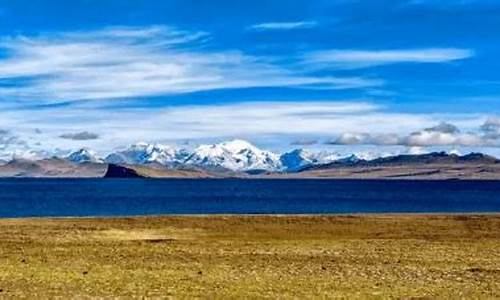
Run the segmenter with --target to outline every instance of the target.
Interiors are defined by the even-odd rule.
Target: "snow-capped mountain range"
[[[297,171],[304,168],[309,166],[329,163],[343,158],[338,154],[325,151],[317,152],[313,152],[303,149],[297,149],[287,152],[280,155],[280,165],[282,170],[289,171]]]
[[[202,145],[196,148],[193,153],[185,160],[185,164],[211,168],[221,168],[236,171],[260,170],[273,171],[281,168],[279,155],[268,151],[262,150],[247,142],[242,140],[234,140],[232,141],[209,145]]]
[[[92,162],[93,163],[104,163],[103,159],[99,157],[95,151],[89,149],[83,148],[79,150],[71,153],[67,156],[67,159],[73,162],[78,163]]]
[[[260,149],[247,141],[236,139],[235,140],[212,144],[205,144],[192,149],[184,149],[156,143],[140,142],[100,157],[94,150],[83,148],[73,152],[58,152],[54,154],[32,151],[11,153],[10,158],[2,158],[0,166],[12,160],[27,160],[34,161],[46,158],[59,158],[79,164],[86,163],[110,163],[114,164],[162,166],[172,169],[200,169],[212,171],[228,171],[253,173],[269,171],[294,172],[315,166],[326,165],[333,162],[346,163],[355,163],[361,160],[368,161],[382,157],[396,155],[405,153],[378,155],[369,152],[343,155],[337,152],[323,151],[318,152],[302,149],[297,149],[282,153],[276,153]]]
[[[297,149],[282,153],[276,153],[260,149],[246,141],[236,139],[231,141],[214,144],[205,144],[192,149],[184,149],[161,144],[140,142],[111,153],[105,156],[99,156],[94,150],[83,148],[73,152],[63,152],[59,150],[53,153],[30,150],[25,152],[15,152],[5,159],[0,159],[0,167],[6,166],[8,172],[22,172],[14,168],[16,163],[33,162],[38,161],[46,164],[44,168],[52,165],[59,166],[64,162],[70,162],[82,165],[81,169],[89,174],[96,170],[104,170],[105,164],[132,165],[143,165],[157,169],[163,166],[170,171],[183,171],[244,172],[253,174],[265,172],[287,172],[292,173],[307,170],[313,170],[335,166],[341,166],[372,163],[376,165],[381,163],[386,164],[425,163],[431,161],[439,162],[470,161],[471,157],[477,161],[477,154],[461,156],[451,152],[435,152],[423,154],[401,153],[381,155],[371,152],[362,152],[354,154],[341,154],[337,152],[323,151],[316,152],[303,149]],[[483,155],[491,162],[493,158]],[[69,176],[66,170],[63,176]],[[50,168],[49,173],[55,173]]]
[[[338,154],[327,152],[312,152],[302,149],[298,149],[280,154],[260,149],[246,141],[237,139],[230,141],[214,144],[207,144],[201,145],[192,150],[181,149],[166,145],[142,142],[131,145],[125,149],[111,153],[105,157],[99,157],[93,150],[83,148],[71,153],[64,158],[76,163],[84,163],[88,162],[138,165],[151,164],[159,164],[170,168],[187,167],[244,172],[249,171],[296,171],[308,166],[328,163],[342,158]]]
[[[172,167],[184,163],[187,157],[189,157],[190,153],[183,149],[177,149],[170,146],[159,144],[149,144],[144,142],[140,142],[130,146],[126,149],[109,154],[104,160],[109,163],[120,164],[141,164],[156,163],[170,167]]]

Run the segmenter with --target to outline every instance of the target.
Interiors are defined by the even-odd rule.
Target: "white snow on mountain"
[[[124,149],[108,154],[104,160],[93,151],[87,148],[80,149],[62,157],[76,163],[93,162],[98,163],[133,164],[138,165],[156,163],[171,168],[176,168],[186,166],[216,170],[225,170],[242,172],[255,171],[284,171],[291,172],[298,171],[309,166],[329,163],[334,161],[355,162],[361,159],[371,159],[376,156],[372,153],[358,153],[348,156],[336,152],[322,151],[311,151],[303,149],[297,149],[279,154],[261,149],[244,140],[236,139],[229,141],[213,144],[203,144],[192,150],[180,149],[167,145],[156,143],[139,142]],[[31,151],[12,153],[13,158],[21,158],[29,160],[35,160],[60,155]]]
[[[122,163],[129,164],[137,164],[158,163],[167,166],[173,166],[184,162],[184,161],[190,154],[184,150],[179,150],[173,147],[156,143],[154,144],[149,144],[144,142],[140,142],[132,145],[127,149],[109,154],[106,158],[105,161],[109,163],[114,163],[118,164]]]
[[[234,140],[217,144],[203,145],[196,148],[193,153],[186,162],[188,164],[205,167],[214,168],[221,168],[234,171],[265,170],[270,171],[280,169],[280,164],[279,155],[276,154],[269,151],[262,150],[243,140],[234,139]]]
[[[312,165],[325,164],[339,159],[340,158],[339,154],[324,151],[318,152],[314,152],[303,149],[296,149],[289,152],[283,153],[280,157],[281,167],[283,171],[288,171],[290,172],[299,170]]]
[[[8,157],[8,160],[25,160],[32,161],[42,159],[48,156],[49,154],[48,152],[44,151],[39,151],[31,149],[29,150],[15,150],[11,152],[6,153],[5,156]]]
[[[75,163],[84,163],[88,162],[97,163],[102,163],[103,161],[94,151],[86,148],[83,148],[79,150],[71,153],[66,157],[69,161],[71,161]]]
[[[369,156],[363,156],[363,153],[361,156],[354,154],[353,154],[340,158],[336,159],[335,161],[342,163],[355,163],[362,160],[367,160],[366,158]]]
[[[16,159],[29,160],[38,160],[53,157],[60,157],[76,163],[92,162],[97,163],[134,164],[146,164],[155,163],[171,168],[193,167],[219,171],[226,170],[240,172],[263,171],[276,171],[295,172],[313,165],[327,164],[336,161],[343,163],[354,163],[360,160],[370,160],[381,157],[398,155],[406,153],[411,154],[421,154],[426,149],[408,149],[404,152],[380,152],[369,149],[351,154],[347,152],[340,153],[334,150],[330,151],[312,151],[304,149],[297,149],[282,153],[276,153],[261,149],[244,140],[236,139],[235,140],[212,144],[200,145],[196,148],[188,150],[160,144],[142,142],[131,145],[125,149],[113,152],[103,159],[90,149],[84,148],[70,153],[66,151],[58,149],[51,153],[33,150],[0,151],[0,163]],[[456,153],[457,149],[450,149],[448,153]]]
[[[373,160],[379,158],[393,156],[398,155],[403,153],[380,152],[378,151],[361,151],[359,152],[355,152],[354,154],[350,155],[351,162],[355,162],[359,160],[367,160],[365,161]]]

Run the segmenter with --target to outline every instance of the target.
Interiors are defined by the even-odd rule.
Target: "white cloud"
[[[298,139],[293,141],[291,144],[291,145],[298,146],[309,146],[317,144],[319,142],[315,139],[309,138],[301,138],[303,139]]]
[[[428,146],[445,145],[468,146],[500,146],[500,140],[493,139],[486,134],[481,133],[487,127],[488,122],[493,119],[489,119],[480,126],[478,131],[462,133],[456,125],[446,122],[442,122],[435,126],[427,128],[421,131],[413,132],[402,140],[402,144],[413,146]]]
[[[500,139],[500,118],[498,117],[489,117],[481,127],[481,130],[484,134],[487,139]]]
[[[438,125],[434,126],[424,129],[424,131],[431,132],[437,132],[442,133],[455,134],[460,132],[459,128],[453,124],[452,124],[445,122],[440,122]]]
[[[69,133],[62,134],[58,137],[65,139],[76,140],[91,140],[98,139],[99,137],[99,135],[91,132],[85,131],[81,131],[83,132]]]
[[[0,79],[11,80],[17,84],[0,87],[0,97],[51,102],[85,99],[119,98],[186,93],[206,90],[257,87],[277,87],[306,86],[334,89],[345,89],[378,86],[383,82],[358,77],[342,78],[307,75],[273,63],[269,59],[247,55],[239,51],[210,51],[202,47],[210,36],[203,32],[188,32],[176,30],[168,27],[156,26],[141,28],[114,27],[96,31],[52,34],[31,37],[19,36],[0,39],[0,49],[6,50],[7,56],[0,59]]]
[[[411,146],[413,147],[408,147],[406,154],[413,155],[418,155],[423,154],[427,152],[425,148],[420,146]]]
[[[401,145],[401,138],[397,134],[389,133],[372,134],[368,133],[356,133],[346,132],[341,134],[338,138],[330,142],[328,142],[332,144],[347,145],[374,144],[372,145]]]
[[[482,115],[467,115],[417,114],[386,112],[384,108],[366,101],[353,101],[251,102],[214,105],[176,106],[151,109],[137,108],[106,108],[76,105],[30,110],[0,110],[0,126],[23,139],[32,148],[41,150],[66,149],[74,149],[82,147],[90,147],[102,153],[114,148],[143,140],[151,142],[182,142],[188,140],[194,143],[201,141],[208,142],[233,138],[248,139],[258,144],[266,140],[287,145],[298,139],[313,137],[317,140],[324,141],[329,138],[352,132],[367,133],[355,135],[356,142],[346,142],[348,135],[341,144],[415,145],[446,144],[474,144],[474,140],[465,133],[459,135],[425,130],[437,124],[439,120],[446,120],[467,131],[479,128],[486,118]],[[97,140],[73,140],[60,138],[61,132],[79,132],[83,129],[99,136]],[[424,132],[408,141],[404,138],[415,132]]]
[[[322,67],[353,68],[360,68],[399,63],[442,63],[469,58],[475,55],[471,49],[447,48],[425,48],[423,49],[408,49],[386,50],[341,50],[337,49],[320,51],[309,53],[304,56],[304,63],[314,65],[319,63]]]
[[[446,122],[442,122],[435,126],[429,127],[422,130],[414,131],[406,135],[391,133],[378,134],[368,133],[357,133],[347,132],[343,133],[337,138],[329,143],[336,145],[398,145],[414,147],[437,146],[487,146],[496,147],[500,146],[500,135],[495,135],[495,125],[494,118],[490,118],[475,132],[470,132],[462,133],[456,125]]]
[[[24,141],[20,140],[18,136],[12,134],[10,131],[1,129],[0,132],[0,150],[4,150],[11,147],[12,146],[23,146],[25,145]]]
[[[424,131],[415,132],[406,137],[405,138],[403,143],[410,146],[427,146],[446,145],[469,146],[482,146],[487,144],[483,138],[477,134],[473,133],[446,133],[442,132],[430,131],[422,130]]]
[[[12,133],[8,130],[0,129],[0,163],[2,163],[2,160],[8,160],[15,156],[19,156],[19,153],[24,153],[28,151],[29,147],[27,143],[18,136]]]
[[[301,21],[297,22],[273,22],[256,24],[249,27],[249,29],[260,31],[279,30],[307,29],[315,27],[319,24],[318,23],[314,21]]]

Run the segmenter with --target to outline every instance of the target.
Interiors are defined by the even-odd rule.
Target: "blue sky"
[[[498,35],[500,26],[500,3],[496,1],[453,0],[363,1],[108,1],[0,0],[0,150],[8,153],[31,150],[57,151],[88,147],[104,152],[141,140],[176,144],[210,142],[242,137],[261,146],[274,149],[293,148],[305,140],[308,147],[353,151],[380,151],[411,151],[414,147],[475,150],[497,154],[500,134],[500,68]]]

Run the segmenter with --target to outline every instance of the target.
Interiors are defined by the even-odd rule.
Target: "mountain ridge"
[[[0,177],[55,177],[86,178],[117,177],[107,174],[110,168],[121,169],[124,173],[124,177],[173,178],[220,178],[227,177],[250,178],[286,178],[290,177],[303,178],[424,178],[451,179],[455,178],[488,179],[500,179],[500,160],[481,153],[472,153],[464,155],[450,154],[443,152],[434,152],[425,154],[406,154],[368,160],[361,159],[353,155],[338,159],[333,162],[310,166],[293,170],[251,170],[233,171],[227,170],[215,171],[209,168],[202,168],[189,164],[178,166],[174,168],[155,162],[148,162],[144,164],[116,164],[103,161],[71,161],[68,155],[65,159],[55,157],[32,161],[33,160],[18,159],[12,160],[0,166]]]
[[[371,159],[355,154],[343,156],[335,152],[322,151],[316,152],[301,148],[281,153],[276,153],[261,149],[244,140],[236,139],[229,141],[213,144],[200,145],[192,150],[183,149],[157,143],[140,142],[110,153],[103,158],[91,149],[83,148],[60,157],[56,156],[40,159],[15,158],[0,165],[0,176],[7,177],[102,177],[111,166],[118,166],[141,172],[147,177],[219,177],[274,176],[278,174],[313,174],[320,173],[333,175],[335,170],[350,168],[364,170],[380,167],[385,168],[418,168],[425,165],[461,165],[465,164],[486,165],[495,165],[500,161],[493,157],[480,153],[471,153],[461,156],[455,153],[435,152],[420,154],[402,154]]]
[[[490,156],[480,153],[472,153],[462,156],[454,154],[448,154],[444,152],[433,152],[433,153],[410,155],[400,155],[374,159],[375,160],[361,160],[346,162],[339,161],[323,165],[313,166],[288,175],[287,177],[309,178],[376,179],[427,179],[431,180],[454,179],[469,179],[500,180],[500,160]]]
[[[337,166],[350,166],[354,167],[358,166],[398,165],[424,164],[455,163],[476,163],[495,164],[500,163],[500,160],[488,155],[481,153],[470,153],[461,156],[453,153],[450,154],[442,151],[440,152],[435,152],[420,154],[403,154],[392,156],[382,157],[371,160],[357,159],[352,159],[351,161],[343,160],[339,160],[326,164],[311,166],[302,169],[299,171],[305,171],[331,168]]]

